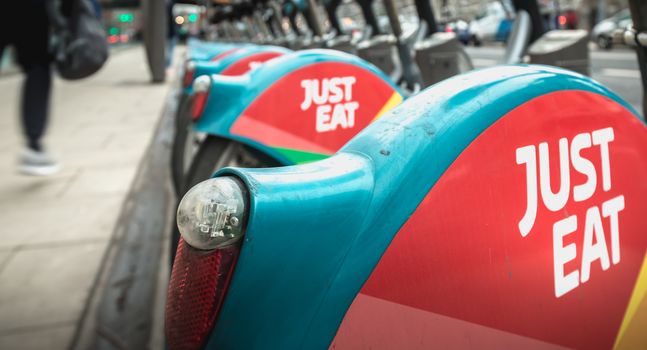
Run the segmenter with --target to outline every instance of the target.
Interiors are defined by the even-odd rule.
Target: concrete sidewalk
[[[79,82],[54,81],[51,121],[44,145],[63,163],[62,173],[49,178],[26,177],[16,173],[16,159],[22,143],[18,112],[22,75],[14,75],[0,78],[0,195],[0,349],[65,349],[70,346],[116,224],[121,208],[146,149],[150,142],[161,114],[165,99],[170,90],[170,84],[150,85],[143,48],[137,47],[113,54],[106,67],[93,77]]]

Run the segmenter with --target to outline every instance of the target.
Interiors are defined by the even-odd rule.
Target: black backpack
[[[52,27],[50,38],[50,44],[56,68],[61,77],[68,80],[82,79],[96,73],[104,64],[108,57],[108,46],[106,34],[102,25],[95,15],[91,3],[87,0],[72,0],[65,12],[60,0],[48,0],[48,13]]]

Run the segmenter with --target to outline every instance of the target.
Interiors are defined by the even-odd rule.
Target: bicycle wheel
[[[178,108],[175,120],[176,129],[171,150],[171,175],[172,181],[176,195],[179,196],[184,187],[183,183],[187,168],[185,165],[186,144],[191,126],[190,110],[191,106],[188,99],[182,99]]]

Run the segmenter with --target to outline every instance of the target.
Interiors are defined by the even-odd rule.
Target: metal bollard
[[[460,73],[460,67],[459,63],[461,59],[460,49],[462,50],[461,44],[453,33],[435,33],[429,38],[415,45],[416,61],[420,69],[424,86],[429,86],[435,83]]]
[[[399,70],[397,59],[395,46],[397,42],[395,36],[388,34],[382,34],[373,37],[370,39],[359,43],[357,50],[358,56],[365,60],[370,62],[376,66],[386,74],[390,75],[395,71]]]
[[[144,18],[144,29],[143,34],[146,53],[148,63],[152,78],[152,82],[157,83],[165,82],[165,62],[167,30],[167,19],[166,2],[159,0],[142,0],[142,7]]]
[[[553,65],[567,69],[586,75],[590,75],[590,58],[588,46],[588,32],[584,30],[553,30],[545,34],[532,44],[529,48],[528,52],[530,63],[535,64]]]

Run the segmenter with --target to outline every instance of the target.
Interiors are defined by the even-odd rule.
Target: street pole
[[[437,24],[431,3],[431,0],[414,0],[415,5],[420,21],[426,21],[428,28],[427,36],[431,36],[433,34],[437,32]]]
[[[372,6],[373,0],[357,0],[358,3],[361,9],[364,18],[367,25],[371,28],[372,32],[371,35],[373,36],[377,35],[382,34],[382,32],[378,24],[377,19],[373,11]]]
[[[283,16],[281,9],[281,8],[277,2],[271,2],[269,6],[272,8],[274,17],[274,21],[278,24],[278,28],[280,36],[284,38],[286,37],[288,33],[287,32],[283,26],[284,21]]]
[[[388,19],[393,31],[393,33],[398,41],[399,42],[401,38],[402,32],[402,28],[398,16],[394,1],[392,0],[384,0],[384,5],[385,9]]]
[[[540,13],[538,4],[536,0],[514,0],[512,1],[515,11],[524,10],[529,14],[531,21],[532,29],[530,39],[530,43],[532,43],[539,38],[546,32],[543,20]]]
[[[144,24],[143,33],[145,48],[149,69],[151,73],[152,83],[160,83],[165,81],[165,61],[167,30],[167,17],[166,0],[142,0],[142,8]]]
[[[598,0],[597,9],[596,24],[600,22],[606,18],[606,1],[604,0]]]
[[[337,35],[341,35],[344,34],[338,19],[336,12],[337,7],[341,4],[341,0],[330,0],[324,3],[324,7],[326,11],[332,28],[333,28],[337,31]]]
[[[308,4],[305,13],[307,21],[309,22],[314,33],[312,33],[316,36],[322,37],[324,33],[323,30],[323,26],[320,19],[318,15],[317,5],[315,0],[308,0],[307,2]]]

